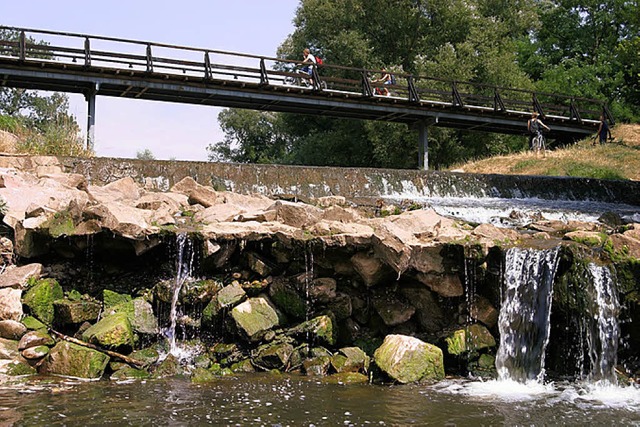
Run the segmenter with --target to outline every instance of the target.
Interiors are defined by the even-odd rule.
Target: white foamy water
[[[470,197],[421,197],[412,196],[406,198],[435,210],[438,214],[476,223],[487,223],[503,227],[524,226],[540,220],[557,220],[565,222],[574,220],[588,222],[595,222],[604,212],[614,212],[629,220],[639,217],[638,207],[628,205],[587,201],[548,200],[536,198],[509,199],[488,197],[484,198]],[[396,202],[405,198],[397,196],[387,197],[391,202]]]
[[[640,388],[634,385],[626,386],[618,386],[605,381],[593,383],[549,383],[545,384],[532,380],[524,383],[510,380],[494,380],[482,381],[460,380],[448,380],[433,386],[433,390],[442,393],[463,396],[488,402],[517,402],[540,401],[547,405],[571,404],[580,409],[622,409],[635,412],[640,412]]]

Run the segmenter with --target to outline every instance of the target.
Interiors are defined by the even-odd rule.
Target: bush
[[[93,155],[93,152],[85,147],[84,142],[79,136],[77,125],[69,121],[51,122],[44,125],[41,132],[37,130],[21,128],[20,142],[17,148],[19,152],[36,155],[72,156],[77,157],[89,157]]]
[[[3,130],[9,132],[14,133],[18,130],[19,124],[17,119],[11,116],[5,115],[0,115],[0,130]]]

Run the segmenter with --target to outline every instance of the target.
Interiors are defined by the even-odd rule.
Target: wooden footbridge
[[[371,77],[380,75],[380,70],[346,67],[334,64],[325,64],[313,69],[313,80],[305,78],[298,71],[301,62],[286,59],[109,37],[0,26],[0,86],[84,94],[88,102],[87,145],[93,147],[96,114],[95,101],[97,95],[315,115],[406,123],[419,129],[420,143],[420,165],[426,169],[428,165],[428,125],[511,134],[526,134],[526,121],[533,110],[538,111],[552,130],[548,137],[567,139],[580,138],[596,132],[600,113],[613,121],[604,102],[596,100],[394,72],[396,84],[389,86],[390,94],[386,96],[376,94],[377,83],[371,83]]]

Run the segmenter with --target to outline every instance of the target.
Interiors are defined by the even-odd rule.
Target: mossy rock
[[[231,365],[230,368],[233,373],[252,373],[256,371],[250,359],[245,359],[243,360],[238,362]]]
[[[47,326],[34,317],[32,316],[26,316],[26,317],[22,319],[22,322],[28,330],[36,330],[47,329]]]
[[[106,311],[121,304],[126,303],[132,301],[132,297],[127,294],[120,294],[110,290],[104,288],[103,293],[103,306],[105,311]]]
[[[337,340],[337,330],[331,317],[327,315],[322,315],[302,323],[288,330],[286,334],[296,336],[305,335],[322,343],[332,346],[336,344]]]
[[[461,355],[465,353],[476,353],[482,349],[496,346],[496,341],[487,328],[482,325],[476,324],[454,331],[454,333],[445,339],[448,353],[454,355]]]
[[[408,383],[420,381],[436,381],[444,379],[443,351],[438,347],[413,337],[401,335],[387,335],[382,345],[374,352],[375,364],[392,379],[401,383]]]
[[[335,371],[339,373],[344,372],[361,372],[365,373],[368,372],[370,363],[370,357],[361,349],[357,347],[346,347],[339,350],[339,352],[333,355],[331,363]]]
[[[254,359],[257,366],[268,369],[283,369],[286,365],[290,357],[294,350],[294,347],[288,343],[279,343],[269,343],[262,346],[257,350],[257,354]]]
[[[192,371],[191,376],[191,382],[197,384],[206,383],[214,381],[218,377],[214,373],[207,369],[203,368],[197,368]]]
[[[6,365],[5,370],[6,374],[10,376],[19,376],[34,375],[38,373],[35,368],[31,366],[26,363],[20,362],[13,362]]]
[[[304,319],[306,314],[306,304],[304,298],[291,286],[286,282],[282,280],[277,280],[272,283],[269,289],[269,295],[274,304],[283,312],[287,315],[297,319]]]
[[[148,372],[144,370],[138,369],[128,366],[124,366],[113,373],[110,377],[111,380],[119,381],[133,379],[138,379],[142,380],[151,378],[151,376]]]
[[[141,349],[132,352],[129,356],[130,357],[141,362],[146,366],[154,364],[159,360],[159,353],[156,348],[150,347],[148,348]]]
[[[50,235],[55,238],[62,236],[71,236],[75,234],[75,227],[73,217],[71,213],[68,210],[64,211],[56,212],[50,220],[47,227]]]
[[[85,341],[107,348],[115,349],[122,348],[134,348],[135,340],[131,324],[126,313],[117,313],[103,319],[85,331],[82,336]]]
[[[276,309],[269,300],[263,297],[251,298],[235,307],[231,312],[231,316],[235,323],[236,329],[241,332],[242,336],[253,342],[259,341],[267,331],[279,325],[280,323],[280,316]]]
[[[91,322],[97,319],[101,310],[101,305],[99,302],[90,300],[71,300],[67,298],[54,301],[55,323],[59,325],[69,325],[78,324],[87,321]]]
[[[51,326],[55,315],[54,306],[54,301],[64,298],[64,294],[61,285],[54,279],[49,278],[40,280],[27,291],[23,298],[23,304],[28,307],[31,314],[46,325]]]
[[[322,380],[324,383],[344,385],[355,384],[365,384],[369,382],[369,377],[361,373],[353,372],[343,372],[334,374],[328,376]]]
[[[109,362],[109,356],[98,351],[81,346],[65,341],[60,341],[50,351],[48,355],[39,366],[39,372],[43,374],[53,374],[79,378],[96,379],[102,377]]]
[[[331,365],[331,357],[327,356],[320,356],[304,360],[303,365],[305,373],[309,376],[327,376],[328,372]]]
[[[153,378],[160,378],[171,377],[179,375],[182,373],[178,359],[173,355],[169,354],[156,368],[152,375]]]

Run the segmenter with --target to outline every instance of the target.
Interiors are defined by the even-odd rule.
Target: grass
[[[555,150],[548,150],[544,156],[527,151],[510,155],[494,157],[471,162],[463,165],[457,165],[451,168],[473,173],[509,174],[582,177],[601,179],[624,180],[640,180],[640,125],[617,125],[613,130],[614,141],[603,145],[592,146],[592,139],[585,139],[571,146]]]

